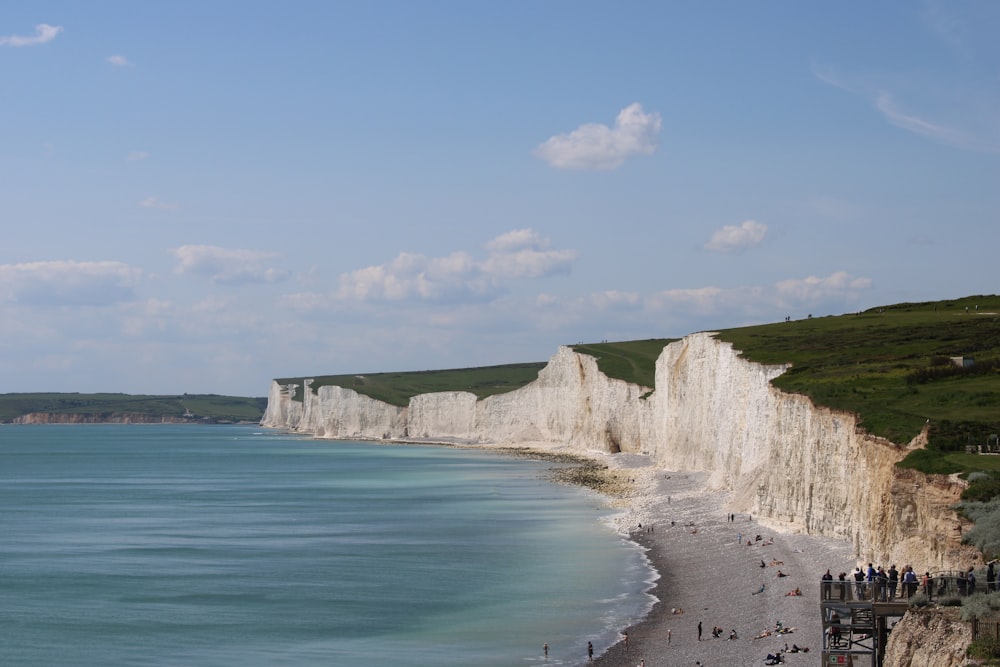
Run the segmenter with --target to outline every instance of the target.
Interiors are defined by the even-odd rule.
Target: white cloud
[[[596,308],[603,310],[632,310],[642,306],[642,295],[636,292],[626,292],[615,290],[606,290],[590,294],[589,299],[590,303]]]
[[[540,237],[533,229],[522,229],[512,231],[495,238],[485,245],[490,254],[481,267],[484,273],[494,279],[509,278],[535,278],[553,274],[568,272],[570,265],[576,257],[576,252],[571,250],[548,251],[549,241]]]
[[[176,204],[164,202],[153,196],[149,196],[139,202],[139,207],[163,210],[173,210],[179,207]]]
[[[232,249],[203,245],[186,245],[177,248],[172,251],[179,261],[174,270],[176,274],[200,276],[218,284],[235,285],[254,283],[275,283],[288,279],[288,271],[267,266],[268,261],[279,256],[274,253],[244,249]]]
[[[32,36],[20,36],[16,35],[6,36],[0,36],[0,46],[8,46],[15,47],[30,46],[47,43],[55,38],[64,29],[60,26],[53,26],[46,24],[37,24],[35,27],[35,34]]]
[[[146,160],[150,155],[147,151],[131,151],[126,157],[126,161],[133,162]],[[151,200],[155,202],[156,201],[155,197],[151,197],[144,201]]]
[[[141,275],[141,271],[121,262],[110,261],[96,262],[81,262],[66,260],[0,265],[0,299],[22,305],[101,306],[134,299],[134,288]]]
[[[838,299],[855,296],[862,291],[869,289],[872,283],[870,278],[854,277],[844,271],[838,271],[826,277],[811,276],[801,279],[794,279],[782,281],[776,284],[776,291],[779,297],[801,304],[809,304],[833,298]]]
[[[557,135],[550,138],[535,149],[534,154],[556,168],[571,169],[611,170],[621,166],[627,157],[638,154],[653,154],[657,148],[662,123],[660,113],[645,113],[640,103],[633,103],[618,114],[614,127],[593,123],[583,125],[568,134]]]
[[[132,65],[125,56],[115,54],[107,58],[107,62],[116,67],[127,67]]]
[[[569,271],[578,253],[571,250],[547,250],[548,241],[539,237],[532,229],[521,229],[501,235],[486,244],[489,255],[484,259],[478,260],[463,250],[443,257],[428,257],[420,254],[402,253],[389,263],[367,267],[341,275],[337,298],[358,301],[379,300],[398,301],[406,299],[431,300],[451,299],[460,301],[491,299],[501,292],[503,284],[511,279],[540,278]]]
[[[739,225],[727,225],[713,233],[712,237],[704,247],[708,250],[722,252],[738,251],[757,244],[761,242],[765,236],[768,229],[766,225],[753,220],[747,220]]]
[[[644,311],[649,314],[659,311],[670,315],[673,320],[686,323],[684,333],[688,333],[703,325],[697,323],[697,319],[710,315],[728,327],[739,321],[755,322],[778,321],[786,315],[801,317],[806,309],[817,311],[838,312],[855,308],[863,293],[871,288],[871,278],[853,276],[842,270],[824,277],[812,276],[781,281],[769,286],[739,286],[728,288],[709,286],[697,288],[663,290],[649,295],[644,300]]]

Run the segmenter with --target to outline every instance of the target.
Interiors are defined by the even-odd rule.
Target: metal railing
[[[989,582],[985,581],[985,575],[977,575],[970,580],[965,571],[944,571],[918,575],[916,582],[901,581],[896,582],[880,579],[856,581],[852,578],[842,580],[820,581],[821,601],[832,602],[907,602],[914,594],[923,593],[932,602],[944,598],[957,596],[962,597],[979,592],[989,592],[1000,591],[1000,581]]]

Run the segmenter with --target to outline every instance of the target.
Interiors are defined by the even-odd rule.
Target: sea
[[[506,457],[490,451],[439,446],[316,440],[247,425],[0,425],[0,665],[276,666],[404,665],[412,667],[574,665],[585,664],[588,640],[599,654],[618,639],[620,631],[649,612],[654,573],[641,548],[614,532],[604,499],[590,490],[550,482],[552,463]]]

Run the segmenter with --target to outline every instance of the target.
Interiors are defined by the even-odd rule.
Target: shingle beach
[[[650,592],[658,600],[648,616],[630,628],[622,628],[622,640],[592,662],[603,667],[634,667],[644,661],[645,667],[696,667],[730,667],[762,664],[767,655],[789,647],[783,658],[788,665],[818,665],[823,640],[819,601],[820,578],[829,567],[834,577],[841,571],[850,573],[857,564],[849,542],[784,532],[767,527],[745,513],[736,513],[729,505],[729,493],[706,490],[704,473],[668,472],[650,467],[646,457],[615,455],[608,465],[628,469],[637,490],[618,521],[646,551],[660,577]],[[581,638],[581,655],[586,662],[586,638]],[[791,653],[792,647],[809,648],[808,652]],[[717,626],[722,630],[720,637],[713,637],[712,629]],[[702,638],[698,637],[698,624],[702,625]],[[734,629],[737,639],[728,639]],[[798,588],[802,595],[790,595]],[[789,631],[777,633],[779,627]]]

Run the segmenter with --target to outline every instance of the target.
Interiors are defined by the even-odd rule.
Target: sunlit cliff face
[[[769,385],[787,367],[756,364],[741,358],[730,346],[703,332],[668,345],[656,363],[656,391],[604,376],[593,358],[561,347],[535,381],[517,390],[479,400],[468,392],[445,392],[415,396],[406,408],[391,406],[340,387],[323,387],[314,393],[307,386],[303,402],[293,401],[285,388],[273,383],[263,424],[331,438],[404,439],[528,445],[562,450],[642,453],[663,469],[707,471],[711,487],[732,490],[732,509],[785,529],[848,539],[862,559],[936,569],[974,562],[975,553],[961,546],[958,520],[950,506],[957,501],[962,482],[895,468],[909,448],[860,432],[853,415],[814,406],[808,398],[783,393]]]

